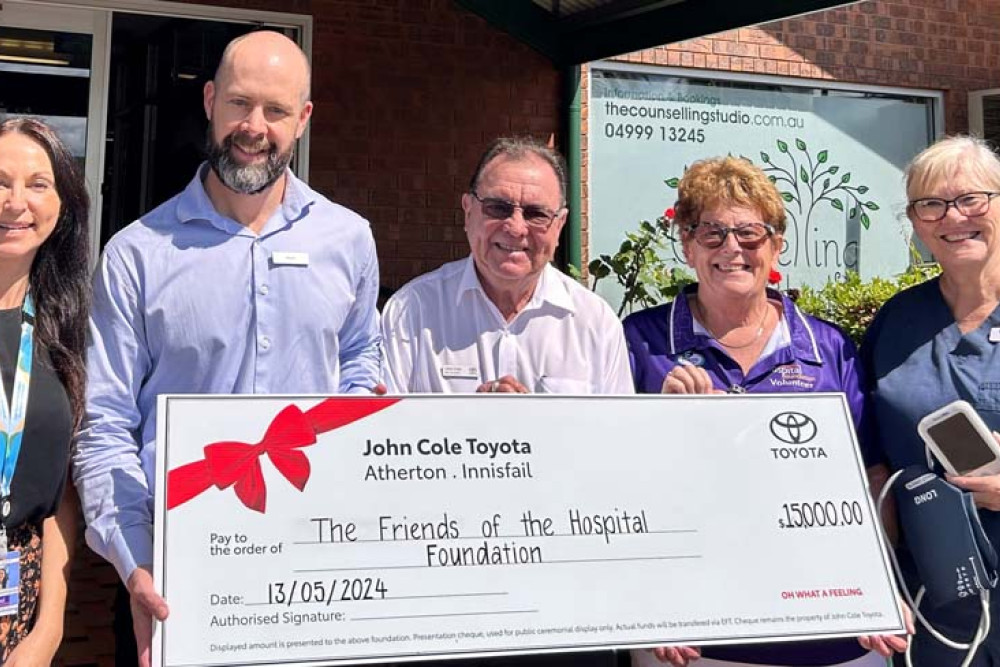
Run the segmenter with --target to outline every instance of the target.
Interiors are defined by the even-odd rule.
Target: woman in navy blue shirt
[[[982,140],[969,137],[944,138],[918,155],[906,169],[907,213],[916,234],[942,266],[941,276],[898,294],[884,305],[866,334],[861,355],[871,389],[867,415],[870,421],[865,455],[873,478],[885,480],[891,471],[928,461],[916,425],[923,416],[959,398],[969,402],[992,430],[1000,429],[1000,244],[1000,160]],[[995,546],[1000,544],[1000,475],[950,479],[954,484],[974,492],[982,524]],[[976,597],[973,602],[961,602],[921,612],[951,640],[968,643],[978,625],[981,607]],[[946,648],[918,626],[912,649],[914,664],[945,667],[961,664],[966,652]],[[1000,665],[1000,620],[996,596],[991,610],[992,628],[985,645],[978,650],[972,666]],[[896,547],[900,562],[915,594],[917,587],[905,541]]]

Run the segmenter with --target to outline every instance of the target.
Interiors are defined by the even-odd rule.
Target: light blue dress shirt
[[[367,392],[377,384],[380,366],[380,337],[377,312],[378,268],[374,242],[367,220],[317,194],[289,172],[283,202],[258,234],[216,212],[202,186],[205,164],[184,191],[120,232],[108,243],[96,273],[87,355],[88,388],[85,419],[74,457],[74,476],[88,525],[87,544],[114,564],[124,582],[136,567],[153,563],[152,521],[157,395],[164,393],[234,394]]]

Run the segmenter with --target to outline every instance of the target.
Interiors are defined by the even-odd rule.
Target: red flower
[[[663,213],[663,217],[668,219],[673,220],[675,216],[675,211],[673,207],[668,207]]]
[[[780,283],[782,279],[782,275],[778,270],[772,269],[769,273],[768,279],[768,283],[772,285],[776,285]]]

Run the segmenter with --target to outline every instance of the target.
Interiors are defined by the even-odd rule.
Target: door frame
[[[1000,96],[1000,88],[994,88],[990,89],[982,89],[968,92],[968,109],[969,133],[981,137],[983,136],[984,129],[983,106],[983,98],[989,96]]]
[[[112,21],[115,12],[164,16],[192,19],[250,24],[264,24],[297,30],[300,44],[311,66],[312,62],[313,20],[311,15],[177,2],[166,0],[3,0],[0,4],[0,16],[22,17],[32,20],[24,27],[72,32],[88,32],[93,35],[90,98],[88,113],[86,179],[91,201],[90,220],[90,245],[92,262],[96,262],[100,248],[103,174],[105,166],[105,139],[107,131],[107,117]],[[310,123],[298,142],[295,161],[296,175],[305,182],[309,181]],[[72,26],[88,25],[90,30],[78,30]]]
[[[91,262],[97,257],[101,204],[101,185],[103,180],[106,124],[106,98],[111,28],[111,13],[102,9],[43,6],[20,0],[4,0],[0,12],[4,25],[32,29],[88,34],[92,36],[88,101],[84,177],[91,204],[88,219],[90,234]]]

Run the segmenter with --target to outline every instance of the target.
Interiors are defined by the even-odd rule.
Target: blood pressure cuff
[[[914,561],[920,582],[926,588],[925,599],[927,605],[935,608],[980,595],[981,591],[994,588],[997,583],[998,556],[982,526],[971,494],[952,485],[924,466],[915,465],[905,469],[896,480],[893,488],[902,535]]]

